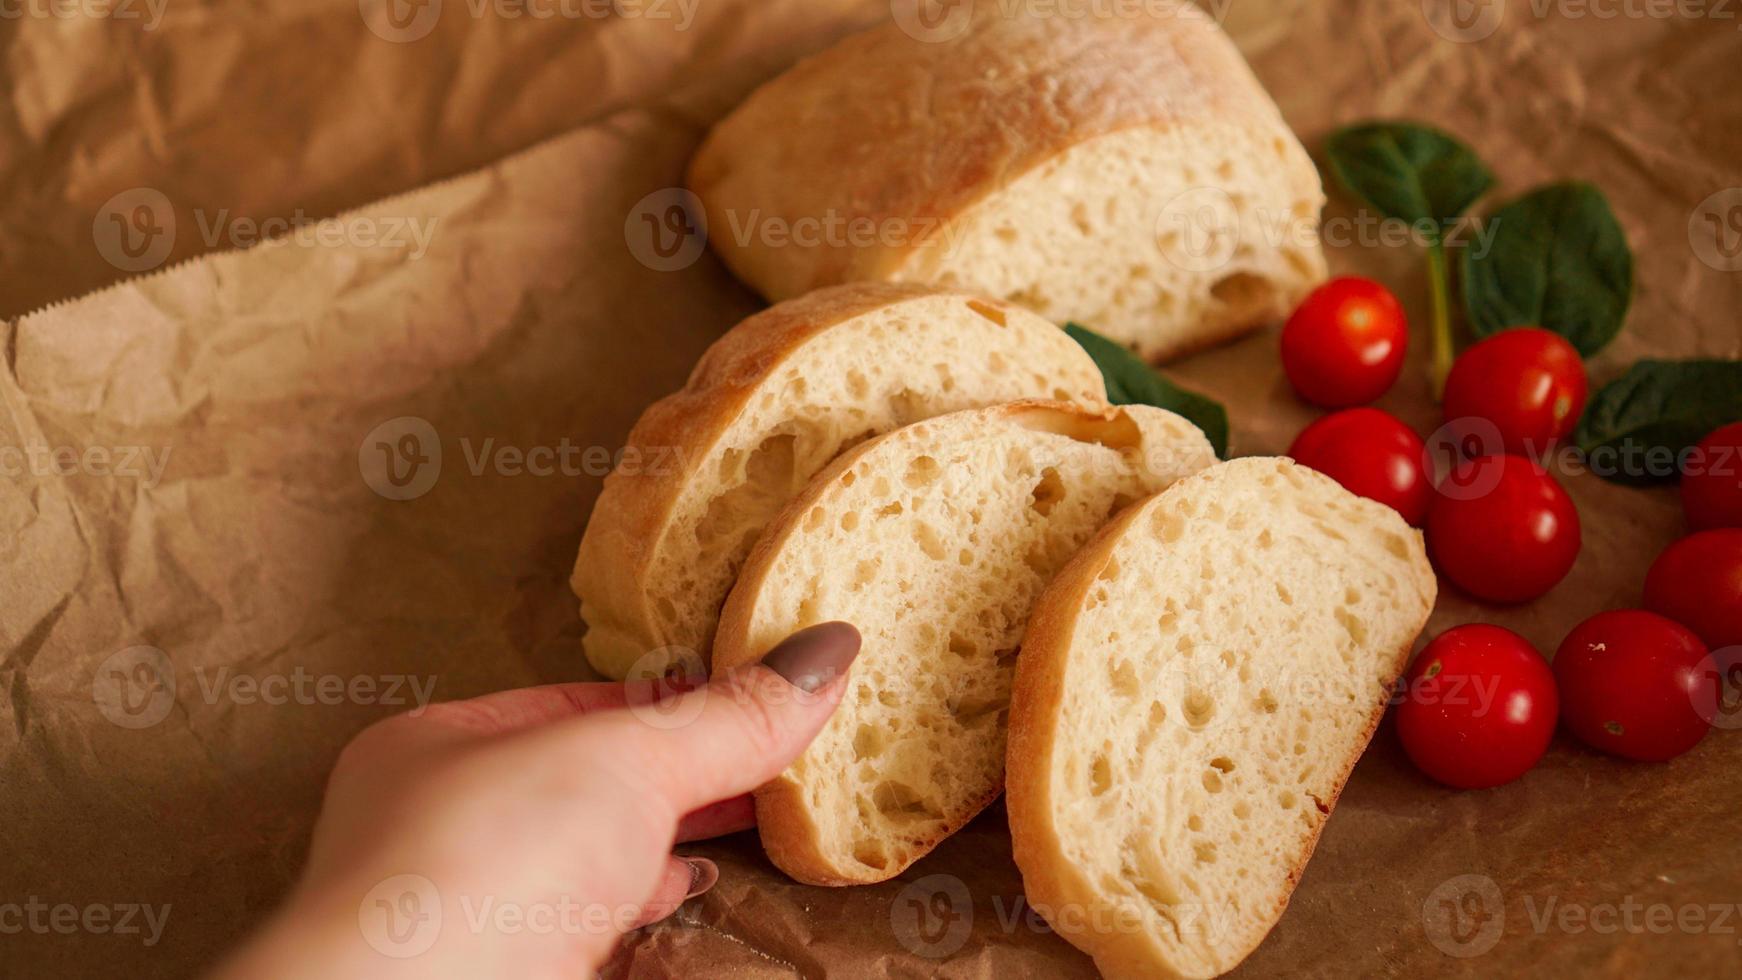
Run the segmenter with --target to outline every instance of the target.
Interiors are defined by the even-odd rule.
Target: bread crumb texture
[[[748,398],[718,433],[691,433],[680,448],[690,466],[603,495],[592,520],[608,526],[665,492],[673,501],[655,527],[647,563],[611,573],[639,575],[640,590],[582,589],[583,615],[590,628],[584,641],[590,661],[617,678],[639,661],[638,672],[658,672],[666,664],[645,662],[649,652],[669,647],[708,654],[721,605],[761,530],[821,468],[843,451],[875,434],[940,414],[1024,398],[1049,398],[1090,406],[1105,404],[1104,381],[1091,359],[1054,325],[1026,311],[962,295],[941,293],[893,302],[820,331],[790,350],[774,347],[746,360],[749,375],[723,379],[701,369],[687,390],[649,411],[703,418],[748,388]],[[622,549],[582,555],[595,563],[626,564],[637,541]],[[657,484],[681,482],[669,492]],[[631,603],[609,600],[628,593]]]
[[[856,623],[865,638],[841,708],[784,778],[801,789],[802,807],[815,829],[814,850],[842,878],[877,881],[898,873],[993,800],[1002,786],[1007,715],[1014,667],[1032,602],[1059,567],[1114,513],[1214,459],[1198,432],[1175,415],[1139,407],[1087,425],[1083,413],[1033,408],[1026,417],[999,409],[962,413],[904,428],[852,461],[795,521],[795,528],[774,553],[756,596],[749,645],[757,650],[805,624],[838,619]],[[1178,452],[1161,452],[1129,422],[1133,412],[1178,441]]]
[[[1075,881],[1069,894],[1030,895],[1037,902],[1085,904],[1102,912],[1059,930],[1100,959],[1108,975],[1215,976],[1238,964],[1275,924],[1351,767],[1368,739],[1434,601],[1434,583],[1419,537],[1393,513],[1285,460],[1245,459],[1217,466],[1162,493],[1121,534],[1087,591],[1065,647],[1036,654],[1063,658],[1062,695],[1056,705],[1023,705],[1020,710],[1056,711],[1047,766],[1043,854],[1017,854],[1029,881]]]

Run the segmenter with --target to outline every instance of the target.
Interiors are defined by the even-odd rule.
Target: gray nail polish
[[[761,663],[801,690],[812,694],[843,674],[859,652],[861,640],[858,630],[849,623],[834,621],[815,625],[793,633],[766,654]]]

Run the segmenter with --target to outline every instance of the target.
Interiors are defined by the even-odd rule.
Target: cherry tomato
[[[1644,761],[1663,761],[1682,754],[1699,742],[1710,728],[1720,693],[1717,669],[1700,639],[1683,625],[1647,611],[1628,609],[1602,612],[1584,621],[1565,638],[1554,657],[1553,670],[1562,700],[1562,717],[1569,731],[1590,747],[1626,758]]]
[[[1344,407],[1372,402],[1389,389],[1399,375],[1407,346],[1407,321],[1400,302],[1386,287],[1365,278],[1340,276],[1314,289],[1288,319],[1281,334],[1281,356],[1286,375],[1298,393],[1306,400],[1327,407]]]
[[[1714,652],[1742,644],[1742,529],[1724,528],[1698,532],[1683,538],[1668,547],[1651,566],[1645,584],[1645,607],[1691,628]]]
[[[1681,481],[1681,496],[1689,527],[1694,530],[1723,527],[1742,528],[1742,421],[1718,429],[1697,444]]]
[[[1464,419],[1484,419],[1498,428],[1504,452],[1539,458],[1552,444],[1568,435],[1579,420],[1588,395],[1588,381],[1580,354],[1567,340],[1552,332],[1537,328],[1512,328],[1477,343],[1457,358],[1447,379],[1443,397],[1445,419],[1454,426]],[[1489,447],[1490,452],[1500,452],[1502,447]]]
[[[1298,462],[1331,477],[1351,492],[1393,507],[1410,525],[1420,526],[1426,518],[1432,498],[1432,486],[1427,473],[1424,444],[1412,429],[1390,414],[1374,408],[1355,408],[1334,413],[1316,420],[1299,434],[1287,454]]]
[[[1433,779],[1456,788],[1477,789],[1501,785],[1520,777],[1541,758],[1554,732],[1559,700],[1549,665],[1528,641],[1504,628],[1486,624],[1468,624],[1443,632],[1422,650],[1407,673],[1396,720],[1401,742],[1415,766]]]
[[[1510,454],[1459,461],[1437,489],[1425,532],[1429,549],[1438,569],[1457,586],[1475,597],[1497,602],[1520,602],[1542,595],[1564,578],[1574,563],[1581,547],[1581,527],[1576,507],[1561,486],[1535,462]]]

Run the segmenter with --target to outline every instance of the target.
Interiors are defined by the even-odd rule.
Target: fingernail
[[[792,634],[767,653],[761,662],[794,686],[807,693],[813,693],[843,674],[861,649],[861,637],[856,628],[848,623],[837,621],[811,626]]]
[[[689,867],[691,874],[691,883],[685,897],[685,901],[705,893],[717,883],[719,876],[717,863],[705,858],[679,856],[681,860]]]

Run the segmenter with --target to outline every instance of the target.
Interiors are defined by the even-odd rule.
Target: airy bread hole
[[[1194,857],[1199,864],[1214,864],[1216,859],[1216,845],[1211,842],[1201,842],[1193,845]]]
[[[1223,784],[1220,772],[1213,769],[1206,769],[1202,774],[1201,781],[1205,791],[1214,794],[1222,792]]]
[[[979,301],[969,300],[966,304],[971,311],[1001,327],[1007,326],[1006,316],[1002,310]]]
[[[1074,413],[1064,413],[1040,406],[1011,413],[1009,418],[1013,423],[1033,431],[1062,435],[1080,442],[1098,444],[1122,452],[1139,449],[1142,445],[1142,434],[1137,424],[1125,412],[1116,410],[1109,416],[1087,417]]]
[[[762,529],[790,497],[795,484],[796,433],[771,435],[746,455],[734,449],[723,454],[721,463],[722,475],[735,474],[741,470],[744,476],[729,489],[711,499],[694,532],[698,544],[705,550],[721,548],[733,554],[746,548],[753,536]]]
[[[866,866],[881,871],[885,870],[889,863],[889,857],[880,843],[874,840],[867,839],[856,842],[853,852],[854,859]]]
[[[915,489],[925,487],[938,479],[942,472],[942,466],[936,458],[927,455],[915,456],[908,463],[904,477],[904,483],[908,488]]]
[[[1089,217],[1086,203],[1080,200],[1073,203],[1070,212],[1070,219],[1074,227],[1085,237],[1092,237],[1094,229]]]
[[[1067,491],[1059,474],[1055,467],[1047,467],[1041,471],[1040,477],[1031,492],[1031,507],[1042,516],[1048,516],[1058,502],[1065,498]]]
[[[849,532],[853,531],[858,526],[859,520],[859,515],[853,511],[846,511],[842,515],[839,521],[840,528],[844,531]]]
[[[1358,645],[1364,643],[1367,635],[1367,626],[1346,607],[1337,607],[1332,614],[1338,623],[1347,633],[1353,643]],[[1345,658],[1352,656],[1352,652],[1345,650]]]
[[[1276,712],[1280,706],[1278,700],[1269,689],[1261,689],[1255,701],[1255,707],[1262,712],[1268,714]]]
[[[1225,756],[1219,756],[1210,760],[1209,765],[1213,768],[1224,774],[1230,773],[1235,770],[1235,765],[1232,760]]]
[[[879,563],[876,559],[862,559],[855,565],[855,572],[851,587],[854,591],[864,588],[875,581]]]
[[[1006,700],[1000,697],[978,696],[963,696],[949,702],[948,706],[952,714],[963,728],[972,728],[999,715],[1007,706]]]
[[[914,529],[915,539],[928,558],[937,561],[945,561],[948,556],[948,547],[944,538],[937,528],[930,524],[921,522]]]
[[[853,744],[856,762],[861,762],[876,758],[884,751],[886,744],[883,730],[873,725],[861,724],[856,729]]]
[[[923,797],[906,784],[896,780],[887,779],[874,786],[872,795],[873,804],[882,816],[896,822],[907,822],[917,820],[937,819],[940,815],[929,808]]]
[[[973,657],[977,653],[978,647],[972,641],[958,632],[952,631],[949,636],[948,643],[948,651],[957,656],[965,658]]]
[[[1202,832],[1204,825],[1201,816],[1194,814],[1188,817],[1187,825],[1189,830],[1195,832]]]
[[[1141,693],[1141,687],[1134,664],[1128,659],[1121,659],[1110,668],[1109,682],[1114,693],[1125,698],[1135,698]]]
[[[1097,797],[1105,795],[1112,787],[1111,766],[1108,755],[1103,752],[1097,754],[1093,759],[1090,770],[1090,784],[1091,794]]]
[[[888,517],[893,517],[901,515],[905,509],[903,505],[900,501],[894,501],[881,508],[876,512],[876,516],[881,518]]]

